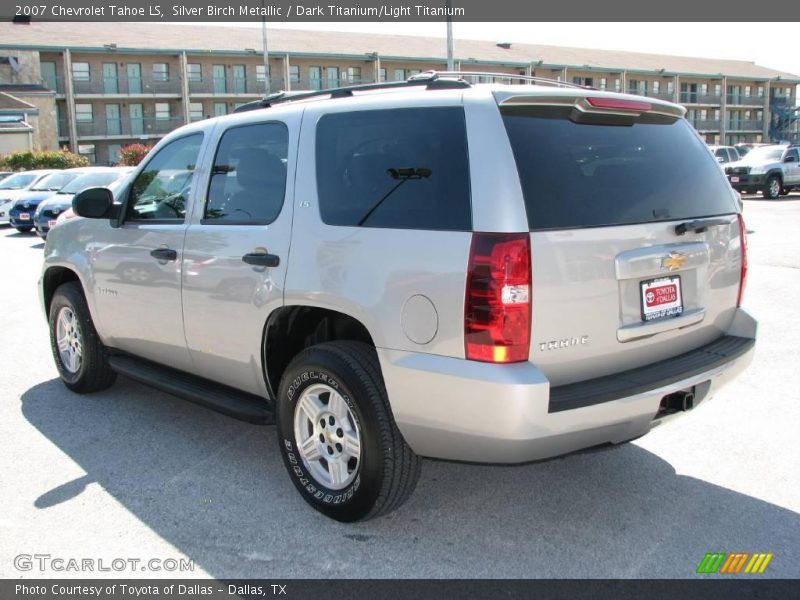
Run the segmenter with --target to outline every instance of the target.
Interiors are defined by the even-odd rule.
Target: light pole
[[[263,61],[265,73],[265,96],[270,95],[270,74],[268,58],[267,33],[266,20],[265,0],[261,0],[262,10],[262,21],[261,25],[262,33],[262,43]]]
[[[447,71],[454,71],[453,45],[452,22],[451,11],[452,13],[452,0],[446,0],[447,15],[446,19],[447,35]]]

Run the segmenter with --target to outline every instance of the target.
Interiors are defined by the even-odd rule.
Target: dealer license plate
[[[680,315],[683,311],[680,276],[670,276],[641,282],[641,312],[643,321],[651,321],[657,319]]]
[[[20,213],[19,215],[19,219],[22,220],[30,220],[30,214],[28,213]]]
[[[740,180],[740,178],[736,176],[731,176],[730,179],[731,182],[734,183],[738,183]]]
[[[48,228],[53,228],[56,224],[56,220],[48,220]]]

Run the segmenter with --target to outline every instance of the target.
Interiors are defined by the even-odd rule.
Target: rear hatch
[[[600,98],[513,96],[500,100],[500,109],[513,151],[526,204],[531,243],[533,277],[530,358],[556,386],[624,371],[685,353],[721,337],[730,324],[737,306],[741,273],[740,229],[736,199],[714,158],[675,105],[607,97]]]

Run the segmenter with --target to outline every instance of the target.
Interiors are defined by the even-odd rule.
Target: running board
[[[274,424],[274,414],[267,399],[243,392],[227,386],[129,355],[113,355],[108,357],[111,367],[118,373],[170,394],[190,401],[224,414],[247,422],[259,424]]]

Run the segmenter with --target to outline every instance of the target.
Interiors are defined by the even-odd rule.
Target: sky
[[[635,23],[457,23],[453,24],[454,38],[566,46],[743,60],[751,61],[770,68],[800,75],[800,53],[797,47],[797,23]],[[445,23],[290,23],[268,23],[269,28],[289,28],[311,30],[341,31],[446,37]],[[260,23],[247,23],[239,25],[260,27]],[[458,55],[457,43],[454,52]]]

